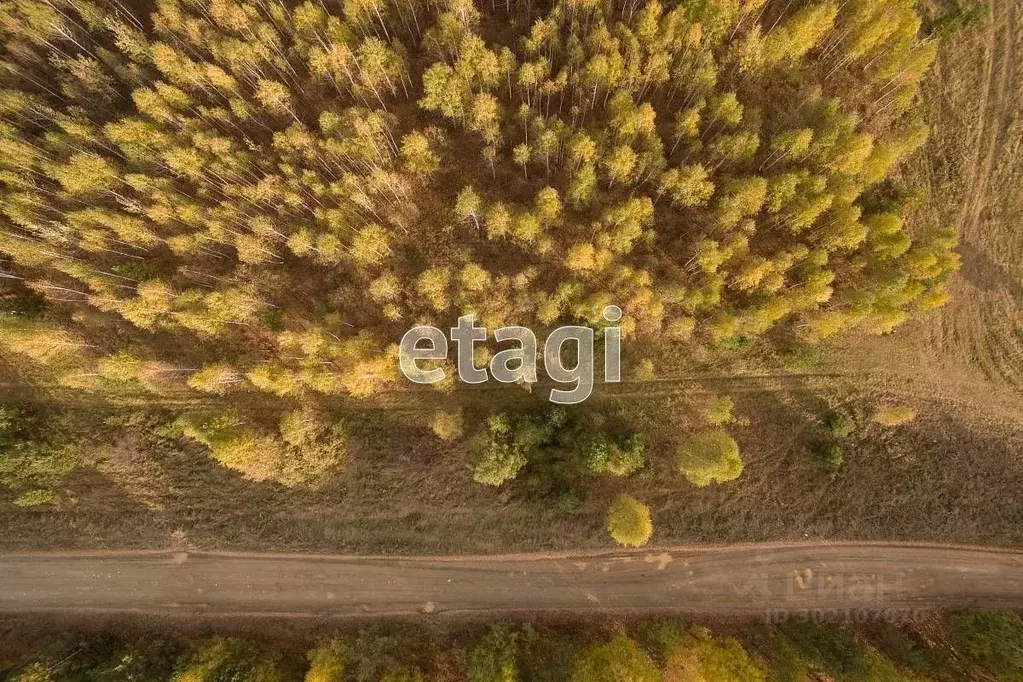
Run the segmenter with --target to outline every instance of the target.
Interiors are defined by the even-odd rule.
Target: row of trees
[[[128,643],[109,637],[65,636],[40,642],[6,677],[11,682],[95,682],[124,679],[175,682],[283,681],[330,682],[422,682],[426,680],[463,680],[467,682],[515,682],[534,678],[583,682],[754,682],[814,679],[905,682],[912,680],[1017,680],[1023,669],[1018,647],[1023,639],[1023,620],[1011,613],[983,612],[950,616],[945,622],[879,624],[855,629],[793,620],[777,626],[730,624],[726,634],[672,620],[643,621],[627,626],[616,623],[556,628],[502,624],[476,628],[455,643],[414,628],[389,630],[374,624],[348,635],[320,639],[303,660],[255,640],[219,637],[189,641],[138,640]]]

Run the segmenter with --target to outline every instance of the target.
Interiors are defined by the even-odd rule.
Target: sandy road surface
[[[1023,551],[872,543],[835,544],[767,545],[548,556],[437,558],[393,558],[155,552],[0,555],[0,611],[87,610],[230,614],[298,614],[318,616],[525,610],[654,609],[761,614],[774,610],[831,609],[906,610],[981,606],[1023,609]]]

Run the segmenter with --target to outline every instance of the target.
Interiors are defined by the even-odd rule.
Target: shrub
[[[939,663],[939,651],[928,649],[898,626],[892,623],[880,622],[872,628],[873,639],[884,654],[899,665],[915,672],[922,672],[934,669]]]
[[[570,673],[569,682],[660,682],[660,676],[654,663],[647,654],[637,647],[633,641],[622,635],[618,635],[606,643],[591,646],[584,650],[577,659]]]
[[[508,626],[494,625],[473,648],[469,657],[466,677],[468,682],[516,682],[518,678],[517,658],[518,654],[518,639],[515,632]]]
[[[622,494],[618,496],[613,502],[608,515],[608,531],[614,540],[622,545],[637,547],[645,545],[651,536],[653,529],[650,511],[647,506],[631,496]]]
[[[556,442],[569,421],[569,413],[564,407],[556,405],[546,407],[536,414],[522,416],[516,421],[514,431],[514,441],[527,451]]]
[[[580,444],[577,448],[583,463],[587,471],[596,475],[606,472],[608,459],[610,458],[611,444],[600,434],[590,434],[580,438]]]
[[[358,682],[377,682],[389,671],[393,672],[401,667],[398,656],[400,639],[385,633],[379,623],[374,623],[358,632],[351,646],[351,654],[348,665],[350,672],[346,673],[346,678]]]
[[[443,441],[448,441],[455,440],[461,437],[463,432],[463,417],[461,411],[440,411],[435,414],[431,423],[431,427],[435,435]]]
[[[713,482],[726,482],[738,478],[741,474],[743,467],[737,442],[725,430],[718,429],[700,433],[680,446],[677,456],[677,468],[692,484],[703,487]]]
[[[519,444],[491,441],[484,446],[473,465],[473,481],[487,485],[498,486],[516,477],[519,472],[527,463],[526,456]]]
[[[539,418],[526,416],[517,420],[512,438],[516,444],[526,451],[530,451],[550,443],[554,435],[554,431]]]
[[[309,667],[305,676],[305,682],[342,682],[350,655],[350,649],[345,641],[337,637],[322,640],[317,643],[316,647],[307,653]]]
[[[609,474],[622,477],[631,475],[643,467],[646,461],[645,452],[645,443],[641,435],[634,434],[620,444],[609,441],[605,436],[598,434],[590,434],[582,438],[578,449],[580,456],[587,471],[593,475]]]
[[[613,445],[606,466],[606,472],[616,476],[629,476],[642,468],[646,464],[645,447],[645,442],[641,434],[634,434],[621,445]]]
[[[286,413],[280,422],[279,429],[282,440],[288,445],[282,455],[280,471],[272,476],[278,481],[287,485],[309,485],[321,482],[344,463],[347,453],[347,435],[343,423],[332,423],[329,416],[310,406]]]
[[[853,634],[836,625],[826,625],[790,620],[780,624],[779,628],[800,657],[813,667],[822,668],[837,675],[838,679],[868,680],[871,668],[868,652],[864,647],[858,644]]]
[[[950,639],[953,646],[964,653],[974,662],[1009,680],[1023,680],[1023,621],[1018,614],[1007,612],[978,612],[958,614],[950,619]]]
[[[505,413],[492,413],[488,418],[487,422],[490,433],[496,436],[510,435],[512,430],[512,422],[510,417]]]
[[[208,447],[214,459],[226,467],[237,470],[247,479],[257,481],[274,479],[280,474],[285,448],[284,443],[276,439],[253,432],[234,414],[227,412],[211,418],[188,414],[175,422],[183,435]]]
[[[697,627],[686,631],[674,642],[670,642],[668,647],[669,653],[665,667],[664,682],[687,682],[701,680],[720,682],[763,682],[767,679],[765,670],[759,663],[752,659],[740,643],[733,638],[716,639],[707,628]]]
[[[202,642],[189,654],[182,658],[171,682],[218,682],[222,680],[249,680],[253,682],[282,682],[285,678],[278,659],[278,654],[260,646],[256,642],[235,638],[216,637]]]
[[[896,406],[885,406],[879,409],[874,417],[874,421],[882,425],[892,427],[903,425],[912,422],[915,418],[917,414],[916,409],[907,405],[898,405]]]
[[[70,443],[53,444],[35,440],[29,441],[21,440],[0,449],[0,483],[9,488],[18,495],[13,504],[23,507],[32,507],[57,502],[57,496],[53,489],[79,464],[78,453],[80,448]]]
[[[644,358],[639,362],[634,371],[633,377],[635,381],[644,382],[652,381],[655,378],[656,374],[655,366],[653,360],[649,358]]]
[[[831,434],[837,438],[846,438],[854,432],[856,427],[854,420],[848,415],[842,412],[833,412],[823,421],[826,428]]]
[[[525,465],[531,453],[544,446],[550,445],[561,439],[565,427],[569,421],[569,412],[563,406],[550,406],[537,413],[521,415],[514,418],[505,413],[492,413],[487,420],[488,432],[475,438],[477,453],[473,464],[475,481],[489,485],[498,486],[516,476]]]
[[[703,410],[703,416],[705,421],[712,426],[720,426],[734,421],[733,411],[734,407],[734,402],[732,398],[728,396],[714,396]]]
[[[819,448],[818,456],[825,471],[832,473],[837,472],[842,466],[844,459],[842,450],[837,444],[829,444]]]

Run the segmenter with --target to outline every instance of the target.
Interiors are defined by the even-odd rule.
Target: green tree
[[[455,211],[460,217],[466,220],[471,219],[478,230],[480,228],[479,215],[482,208],[482,199],[471,186],[465,186],[459,193],[456,200]]]
[[[650,511],[648,507],[633,497],[626,495],[619,495],[614,501],[609,511],[607,525],[608,531],[615,541],[625,546],[639,547],[647,543],[653,531]]]
[[[703,432],[689,439],[679,447],[676,458],[678,469],[692,484],[703,487],[713,482],[725,482],[737,479],[742,472],[743,466],[737,442],[723,430],[717,429]]]
[[[517,659],[519,652],[519,639],[516,632],[508,625],[491,625],[487,632],[473,647],[469,655],[466,676],[467,682],[517,682],[519,675]]]
[[[306,654],[309,665],[305,677],[305,682],[343,682],[350,655],[349,645],[342,639],[334,637],[321,640]]]
[[[578,656],[571,670],[569,677],[570,682],[657,682],[661,679],[657,669],[650,657],[632,641],[623,635],[617,635],[606,643],[589,646]]]
[[[426,135],[418,131],[414,131],[402,137],[401,146],[401,155],[405,168],[410,172],[417,175],[428,176],[437,171],[440,166],[440,159],[433,149],[429,139]]]
[[[844,456],[841,447],[835,444],[829,444],[819,447],[818,454],[821,464],[825,471],[831,473],[837,472],[841,467],[844,461]]]
[[[1023,680],[1023,621],[1017,613],[989,611],[957,614],[950,618],[949,634],[952,645],[975,663],[1008,680]]]
[[[235,638],[214,637],[199,643],[197,647],[183,658],[172,678],[173,682],[217,682],[222,680],[239,678],[257,680],[261,682],[283,682],[285,675],[277,653],[258,646],[253,642]]]
[[[829,414],[824,421],[824,426],[831,434],[837,438],[846,438],[856,431],[856,426],[855,421],[846,412],[836,411]]]
[[[668,644],[668,653],[665,668],[665,678],[682,682],[764,682],[769,678],[763,666],[750,656],[739,641],[731,638],[717,639],[707,628],[695,627],[687,630]]]
[[[515,443],[492,441],[486,444],[477,454],[473,467],[473,480],[479,483],[497,487],[516,477],[526,464],[527,459],[522,447]]]

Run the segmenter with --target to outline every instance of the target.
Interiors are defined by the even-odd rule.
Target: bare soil
[[[179,552],[0,555],[0,612],[90,611],[174,614],[286,615],[331,617],[414,614],[462,614],[475,612],[565,612],[626,609],[783,616],[808,611],[906,617],[919,610],[972,607],[1017,608],[1023,606],[1023,552],[948,546],[845,543],[837,544],[771,545],[530,556],[384,558],[239,554],[191,554]]]

